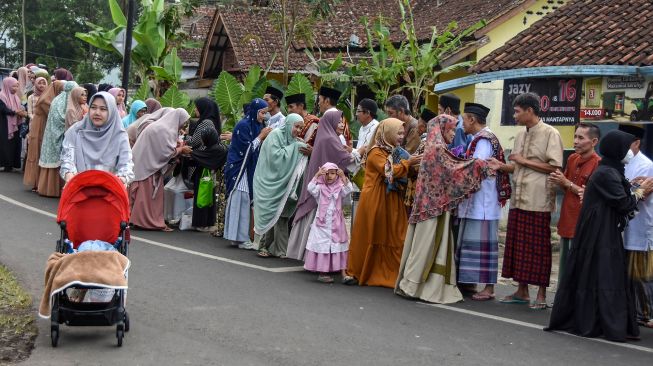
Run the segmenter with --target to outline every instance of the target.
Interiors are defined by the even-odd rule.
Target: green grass
[[[30,332],[35,333],[36,331],[33,312],[31,308],[32,302],[30,295],[23,290],[11,272],[4,266],[0,264],[0,333],[19,334]]]

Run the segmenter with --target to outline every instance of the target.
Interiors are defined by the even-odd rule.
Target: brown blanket
[[[49,319],[51,310],[51,300],[55,294],[72,285],[93,286],[117,289],[127,289],[126,273],[130,264],[129,259],[118,252],[102,251],[86,251],[72,254],[52,253],[48,259],[45,271],[45,289],[40,303],[39,316]]]

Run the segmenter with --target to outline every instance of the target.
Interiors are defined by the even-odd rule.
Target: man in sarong
[[[268,105],[268,112],[270,116],[269,120],[267,122],[267,127],[274,128],[282,127],[285,120],[285,116],[283,114],[280,110],[281,101],[284,95],[283,91],[271,86],[267,87],[267,88],[263,98]]]
[[[540,117],[540,97],[533,93],[525,93],[516,97],[513,104],[515,121],[526,128],[518,133],[515,139],[514,149],[509,157],[510,163],[505,164],[495,159],[490,160],[491,166],[503,172],[512,173],[513,191],[511,198],[506,241],[502,272],[502,277],[510,278],[519,283],[518,290],[500,301],[504,303],[526,304],[530,302],[528,284],[539,286],[536,300],[529,306],[533,309],[542,310],[547,308],[546,297],[546,289],[549,285],[552,259],[550,222],[552,212],[555,208],[555,196],[552,183],[547,182],[549,174],[561,168],[563,164],[563,146],[559,132],[553,127],[544,123]]]
[[[497,176],[489,176],[482,180],[480,189],[458,205],[458,216],[461,220],[456,251],[457,279],[460,287],[466,286],[475,290],[476,284],[485,284],[485,288],[481,291],[473,294],[472,300],[483,301],[494,299],[494,286],[497,282],[498,262],[498,226],[501,215],[501,207],[509,199],[511,187],[507,173],[499,172]],[[480,104],[472,103],[465,104],[463,119],[464,134],[472,135],[473,139],[466,152],[466,158],[473,158],[483,160],[492,158],[505,162],[503,150],[498,139],[486,125],[486,120],[490,109]]]
[[[629,223],[624,232],[624,246],[627,252],[628,264],[628,273],[634,289],[638,323],[649,328],[653,328],[653,195],[639,201],[637,208],[638,212]],[[625,177],[631,181],[638,177],[653,177],[653,162],[640,151],[641,141],[644,137],[645,130],[639,126],[633,125],[620,125],[619,129],[635,136],[635,140],[631,145],[627,158],[631,156],[630,160],[625,166]]]
[[[571,248],[581,207],[579,192],[587,183],[590,177],[600,162],[600,158],[595,150],[600,138],[600,131],[598,127],[590,123],[580,123],[576,129],[574,136],[574,146],[575,152],[569,156],[564,172],[557,171],[550,174],[549,180],[565,191],[565,195],[563,199],[558,222],[558,234],[561,238],[560,243],[560,259],[558,279],[559,284],[563,275],[568,254]]]
[[[463,126],[463,118],[460,112],[460,98],[453,94],[448,93],[440,96],[438,103],[438,114],[446,114],[455,117],[458,121],[453,142],[449,145],[449,149],[455,154],[456,148],[462,147],[463,154],[466,151],[469,144],[472,140],[472,136],[466,133]]]
[[[294,113],[299,114],[304,119],[304,124],[300,136],[309,146],[305,148],[300,148],[301,152],[308,151],[309,154],[304,155],[310,155],[310,148],[313,146],[319,123],[319,119],[316,115],[309,114],[306,108],[306,95],[302,93],[292,95],[286,96],[286,101],[289,114]]]

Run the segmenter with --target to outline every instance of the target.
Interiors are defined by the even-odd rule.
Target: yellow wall
[[[475,98],[475,89],[473,84],[469,86],[453,91],[461,100],[461,111],[463,106],[467,102],[474,102]],[[464,70],[460,69],[446,74],[441,75],[437,82],[442,82],[463,77],[470,75]],[[438,109],[438,96],[430,92],[427,98],[427,107],[434,112],[437,113]]]
[[[521,127],[509,126],[500,126],[503,91],[503,80],[498,80],[488,83],[484,83],[451,91],[465,101],[474,101],[485,105],[491,109],[488,119],[490,128],[498,137],[504,148],[512,148],[514,144],[514,137]],[[486,35],[489,40],[487,44],[477,50],[475,59],[479,60],[486,56],[529,27],[543,16],[535,13],[542,11],[542,6],[553,6],[545,0],[538,0],[532,6],[509,19],[490,31]],[[565,126],[557,128],[561,134],[565,148],[573,148],[573,140],[574,126]],[[457,72],[441,76],[440,82],[468,75],[464,72]],[[527,19],[526,24],[522,23],[525,15]],[[525,14],[530,10],[533,14]],[[473,90],[473,96],[469,94]]]

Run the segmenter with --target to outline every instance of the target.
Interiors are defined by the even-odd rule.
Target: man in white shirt
[[[367,150],[368,143],[373,140],[376,129],[379,123],[376,119],[378,107],[375,101],[365,98],[360,101],[356,110],[356,116],[361,125],[361,126],[358,132],[358,139],[356,147],[352,152],[356,157],[359,162],[360,160]]]
[[[638,321],[645,326],[653,329],[653,194],[638,202],[638,212],[628,224],[624,232],[624,246],[627,252],[629,276],[632,282],[635,293]],[[620,125],[618,129],[631,134],[637,138],[631,145],[628,156],[632,156],[625,166],[625,177],[631,181],[638,177],[653,177],[653,162],[640,151],[641,145],[645,130],[639,126],[633,125]]]
[[[280,110],[281,98],[282,100],[284,95],[283,91],[271,86],[267,87],[267,88],[263,98],[268,105],[268,113],[270,114],[270,118],[267,122],[267,127],[274,128],[282,127],[285,121],[285,117]]]
[[[339,90],[323,86],[320,88],[318,98],[318,106],[321,116],[330,111],[338,111],[336,107],[342,93]]]
[[[456,251],[457,279],[461,289],[475,290],[477,284],[485,284],[485,288],[472,296],[472,300],[483,301],[494,299],[494,286],[497,282],[498,262],[498,224],[501,217],[501,208],[496,177],[488,177],[482,181],[480,190],[471,195],[468,199],[461,202],[458,207],[458,216],[461,220]],[[501,148],[496,137],[486,125],[486,119],[489,113],[490,109],[480,104],[472,103],[466,103],[464,108],[463,121],[464,134],[474,135],[466,153],[466,157],[486,160],[493,157],[499,159],[499,152]]]

